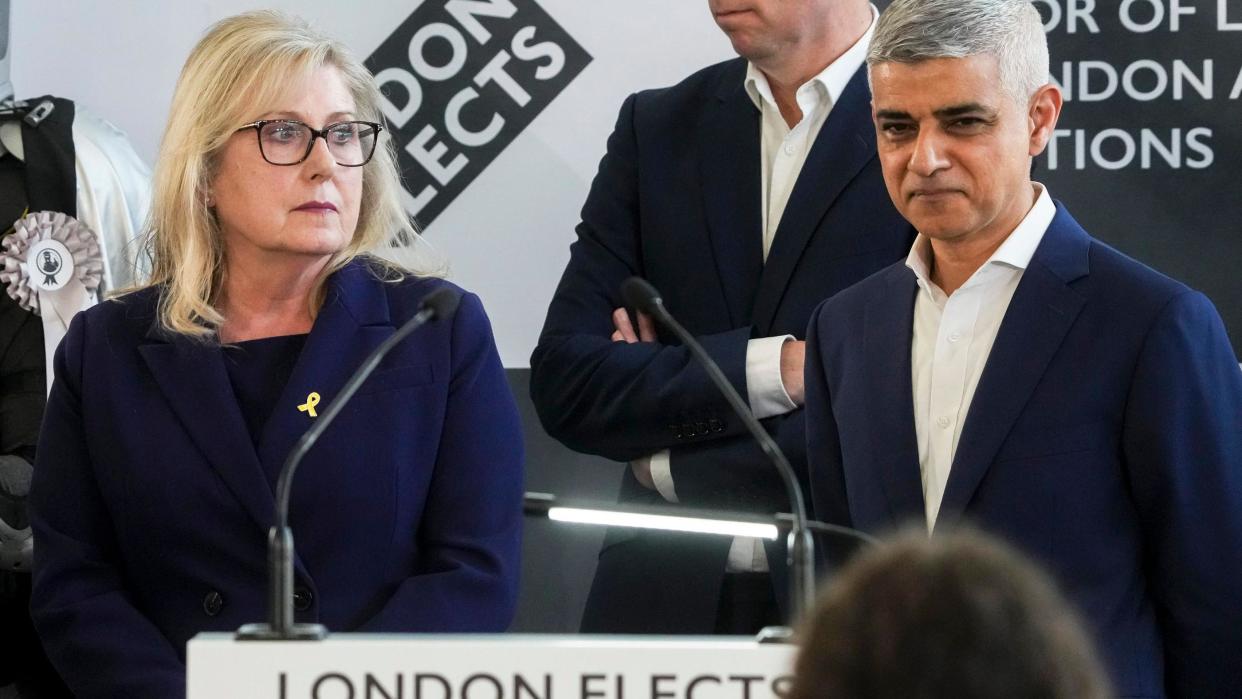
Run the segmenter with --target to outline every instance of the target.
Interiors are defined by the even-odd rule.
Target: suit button
[[[706,421],[699,421],[696,425],[697,434],[705,436],[709,433],[709,423]]]
[[[218,615],[224,606],[224,599],[221,594],[217,591],[212,590],[205,595],[202,604],[202,608],[205,614],[210,617],[214,617]]]
[[[670,430],[674,435],[676,439],[683,439],[683,433],[680,425],[672,424],[668,426]]]
[[[713,418],[709,423],[711,430],[716,433],[724,432],[725,426],[721,420]]]
[[[293,597],[294,605],[294,609],[301,612],[306,611],[311,608],[313,601],[313,595],[309,589],[299,586],[295,588]]]
[[[694,423],[686,423],[683,427],[683,432],[684,436],[688,438],[692,438],[698,436]]]

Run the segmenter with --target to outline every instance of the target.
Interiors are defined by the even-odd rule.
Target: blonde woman
[[[77,316],[55,357],[56,381],[48,401],[31,499],[36,552],[32,610],[38,632],[55,665],[77,696],[174,697],[183,695],[185,642],[201,630],[227,630],[265,618],[265,532],[273,522],[276,475],[290,448],[332,400],[364,357],[412,315],[425,294],[448,284],[423,269],[406,269],[366,254],[394,237],[417,240],[399,203],[395,160],[379,126],[378,92],[370,75],[343,46],[280,14],[243,14],[217,23],[193,50],[181,74],[157,165],[150,237],[154,272],[150,285]],[[452,321],[430,326],[397,346],[304,460],[293,487],[289,518],[298,540],[295,588],[296,618],[343,631],[501,631],[511,620],[517,589],[522,473],[520,424],[479,299],[467,293]]]

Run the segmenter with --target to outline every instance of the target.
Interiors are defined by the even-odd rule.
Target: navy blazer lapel
[[[220,348],[214,342],[173,335],[162,330],[156,322],[147,334],[149,343],[139,346],[139,351],[171,409],[211,466],[263,531],[270,527],[274,516],[273,495],[256,455],[250,433],[236,400]],[[175,465],[171,465],[169,477],[176,478]]]
[[[1086,301],[1085,297],[1070,288],[1069,283],[1089,273],[1089,237],[1059,204],[1056,214],[1019,283],[1001,325],[972,400],[954,458],[937,522],[958,517],[967,505]]]
[[[753,320],[759,336],[768,335],[782,297],[808,243],[833,202],[876,154],[876,141],[870,109],[871,100],[864,68],[860,68],[846,86],[821,129],[790,195],[764,266],[754,307]]]
[[[866,359],[867,425],[875,458],[866,463],[846,464],[847,480],[879,478],[887,500],[889,518],[894,526],[916,517],[921,521],[925,514],[913,410],[911,350],[915,295],[918,289],[914,273],[898,263],[882,273],[888,278],[884,293],[876,295],[867,302],[864,320],[864,355]],[[849,506],[855,512],[866,504],[852,501]]]
[[[390,320],[384,282],[376,278],[365,262],[352,262],[328,278],[324,303],[309,334],[288,381],[264,429],[258,454],[268,468],[281,467],[295,443],[317,418],[298,407],[308,402],[310,393],[320,394],[315,413],[320,416],[329,406],[349,378],[375,348],[396,331]],[[342,438],[329,427],[320,441]]]
[[[697,147],[705,217],[721,290],[729,310],[731,324],[736,327],[750,323],[755,292],[763,266],[762,238],[760,146],[761,128],[760,114],[744,88],[745,62],[738,60],[722,77],[714,103],[709,106],[697,130]]]

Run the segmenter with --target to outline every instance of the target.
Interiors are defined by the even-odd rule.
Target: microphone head
[[[425,296],[419,304],[419,311],[427,310],[432,313],[430,320],[445,320],[451,318],[460,303],[461,293],[456,289],[449,287],[440,287]]]
[[[648,282],[640,277],[634,275],[621,284],[621,294],[626,305],[638,311],[653,315],[657,314],[655,309],[663,304],[660,293]]]

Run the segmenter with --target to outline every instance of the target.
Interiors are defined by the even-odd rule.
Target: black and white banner
[[[1036,0],[1050,41],[1052,79],[1063,88],[1066,99],[1062,119],[1045,155],[1040,158],[1037,175],[1090,232],[1125,252],[1209,295],[1225,320],[1236,352],[1242,349],[1242,197],[1238,193],[1242,175],[1242,0]]]
[[[533,0],[435,0],[415,3],[415,10],[366,61],[385,95],[384,112],[390,131],[395,135],[406,192],[405,207],[423,228],[431,223],[589,63],[592,58]]]

